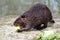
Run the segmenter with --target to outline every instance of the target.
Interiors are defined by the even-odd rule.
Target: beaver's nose
[[[15,22],[12,24],[15,26],[19,26],[19,24]]]

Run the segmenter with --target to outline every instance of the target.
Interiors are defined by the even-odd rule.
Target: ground
[[[1,17],[0,20],[0,40],[33,40],[35,35],[40,33],[42,31],[49,30],[53,30],[59,33],[60,33],[60,15],[59,17],[60,14],[55,14],[53,15],[55,22],[54,24],[50,24],[49,22],[48,26],[50,27],[47,27],[47,28],[40,31],[34,30],[33,30],[26,32],[17,33],[14,28],[13,24],[14,20],[19,16],[15,15],[11,16],[13,15]]]

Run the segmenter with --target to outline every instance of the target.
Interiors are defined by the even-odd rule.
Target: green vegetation
[[[35,40],[56,40],[60,38],[60,34],[53,31],[43,31],[45,32],[41,32],[40,35],[36,35]]]
[[[27,11],[33,4],[40,2],[39,3],[47,4],[46,5],[51,9],[52,13],[60,13],[60,8],[59,4],[60,6],[60,1],[58,0],[24,0],[26,1],[22,0],[0,0],[0,15],[4,15],[2,16],[7,15],[17,15],[15,14],[20,15],[18,14],[25,12],[23,11]],[[19,8],[20,8],[20,9],[19,10]]]

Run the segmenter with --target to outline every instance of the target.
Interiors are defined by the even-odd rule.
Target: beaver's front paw
[[[18,29],[17,32],[22,32],[22,31]]]

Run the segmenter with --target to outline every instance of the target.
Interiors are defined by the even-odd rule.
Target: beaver
[[[21,26],[21,29],[17,31],[19,32],[23,31],[27,31],[31,29],[32,28],[39,30],[47,27],[47,23],[49,22],[54,23],[56,22],[54,21],[50,10],[46,5],[40,3],[36,3],[38,4],[33,5],[29,10],[25,12],[15,20],[13,24],[16,26]],[[41,27],[42,23],[44,25],[45,26]]]

